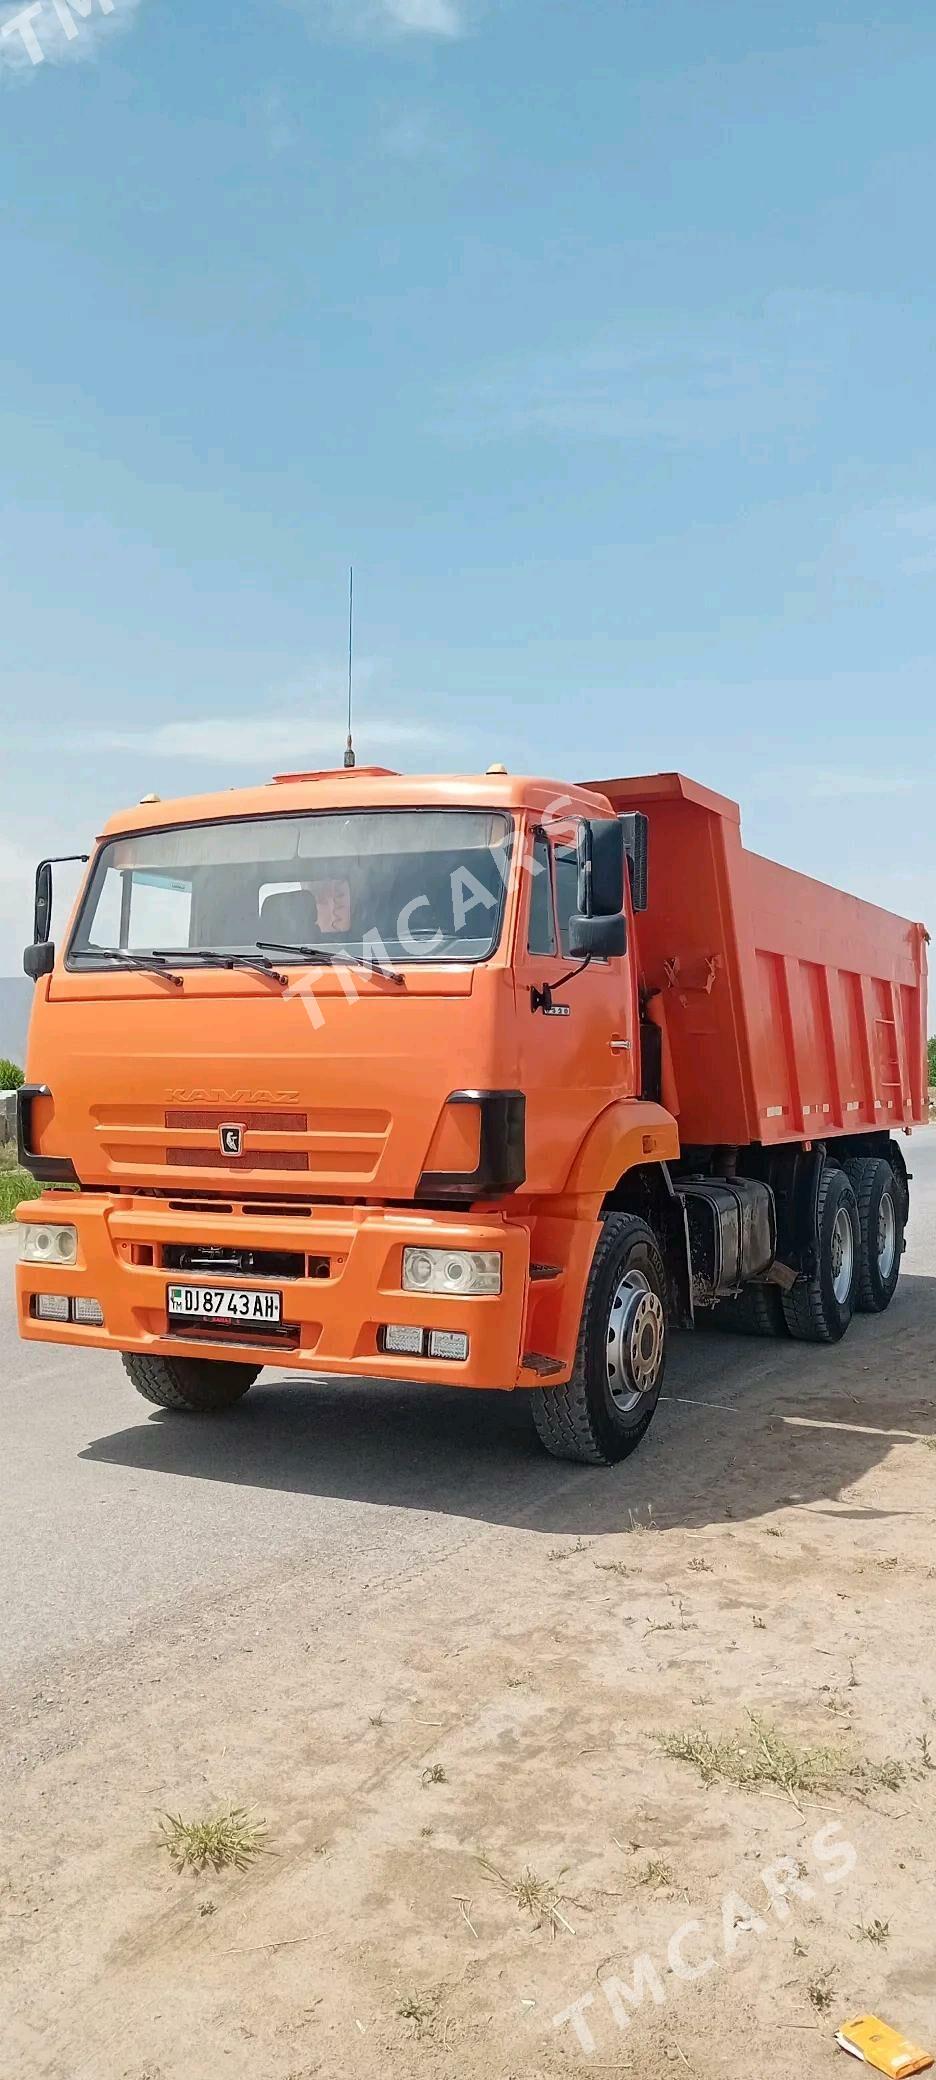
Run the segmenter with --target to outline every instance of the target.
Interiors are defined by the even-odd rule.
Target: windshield
[[[479,962],[491,956],[499,941],[510,855],[511,820],[501,813],[457,810],[404,810],[327,813],[191,825],[113,840],[101,847],[69,950],[69,966],[123,965],[118,956],[174,953],[247,955],[272,946],[277,967],[315,952],[371,962]]]

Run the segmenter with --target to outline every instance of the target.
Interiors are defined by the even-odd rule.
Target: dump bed
[[[674,1072],[681,1139],[685,1143],[771,1143],[910,1125],[927,1117],[926,1032],[927,933],[922,927],[743,849],[738,805],[676,774],[590,783],[620,812],[642,810],[650,824],[649,909],[637,919],[639,972],[647,987],[661,992]]]

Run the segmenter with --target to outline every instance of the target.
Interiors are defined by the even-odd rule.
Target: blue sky
[[[347,564],[357,566],[360,756],[413,769],[479,769],[494,759],[561,778],[677,766],[741,799],[748,843],[913,915],[936,917],[934,682],[936,675],[936,277],[932,264],[936,26],[924,5],[815,7],[789,0],[239,0],[37,1],[34,64],[13,4],[0,11],[0,281],[0,467],[3,541],[0,565],[0,974],[18,970],[34,857],[83,845],[111,810],[143,795],[227,787],[297,764],[340,761]]]

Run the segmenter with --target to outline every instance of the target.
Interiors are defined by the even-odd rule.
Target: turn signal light
[[[34,1301],[34,1315],[36,1319],[62,1323],[69,1322],[69,1299],[65,1296],[46,1294],[37,1295]]]
[[[387,1325],[381,1330],[380,1339],[382,1349],[389,1354],[423,1356],[426,1332],[421,1328],[404,1325]]]
[[[104,1315],[102,1306],[94,1299],[82,1297],[76,1297],[72,1302],[72,1319],[77,1324],[87,1326],[101,1327],[104,1323]]]
[[[70,1299],[65,1295],[39,1294],[33,1297],[32,1312],[34,1319],[63,1323],[71,1322],[81,1326],[103,1327],[104,1323],[103,1307],[96,1299],[81,1297]]]
[[[386,1325],[379,1333],[380,1348],[388,1354],[419,1356],[463,1362],[468,1358],[470,1345],[468,1334],[443,1330],[427,1330],[406,1325]]]
[[[429,1336],[429,1357],[465,1362],[469,1354],[469,1338],[467,1334],[438,1330],[432,1330]]]

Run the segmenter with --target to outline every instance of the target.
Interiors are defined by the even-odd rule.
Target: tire
[[[718,1302],[712,1311],[712,1323],[716,1328],[749,1336],[772,1337],[787,1337],[788,1329],[782,1303],[782,1292],[778,1286],[752,1284],[743,1289],[737,1300],[723,1300]]]
[[[263,1368],[231,1362],[131,1353],[122,1353],[122,1362],[131,1381],[143,1398],[154,1405],[173,1411],[196,1413],[215,1413],[228,1409],[244,1397]]]
[[[588,1280],[572,1377],[566,1385],[532,1390],[533,1418],[540,1440],[552,1457],[585,1464],[607,1466],[623,1460],[639,1445],[652,1420],[660,1394],[666,1362],[666,1291],[664,1262],[653,1231],[644,1220],[625,1214],[611,1214],[605,1219]]]
[[[816,1224],[817,1272],[811,1277],[801,1276],[782,1297],[783,1312],[790,1335],[798,1341],[836,1343],[847,1332],[856,1303],[861,1245],[860,1221],[854,1190],[843,1169],[825,1165],[818,1189]]]
[[[852,1158],[843,1166],[854,1190],[858,1208],[861,1236],[856,1306],[863,1313],[882,1313],[890,1304],[898,1282],[904,1243],[905,1212],[905,1191],[899,1187],[890,1165],[881,1158]]]

